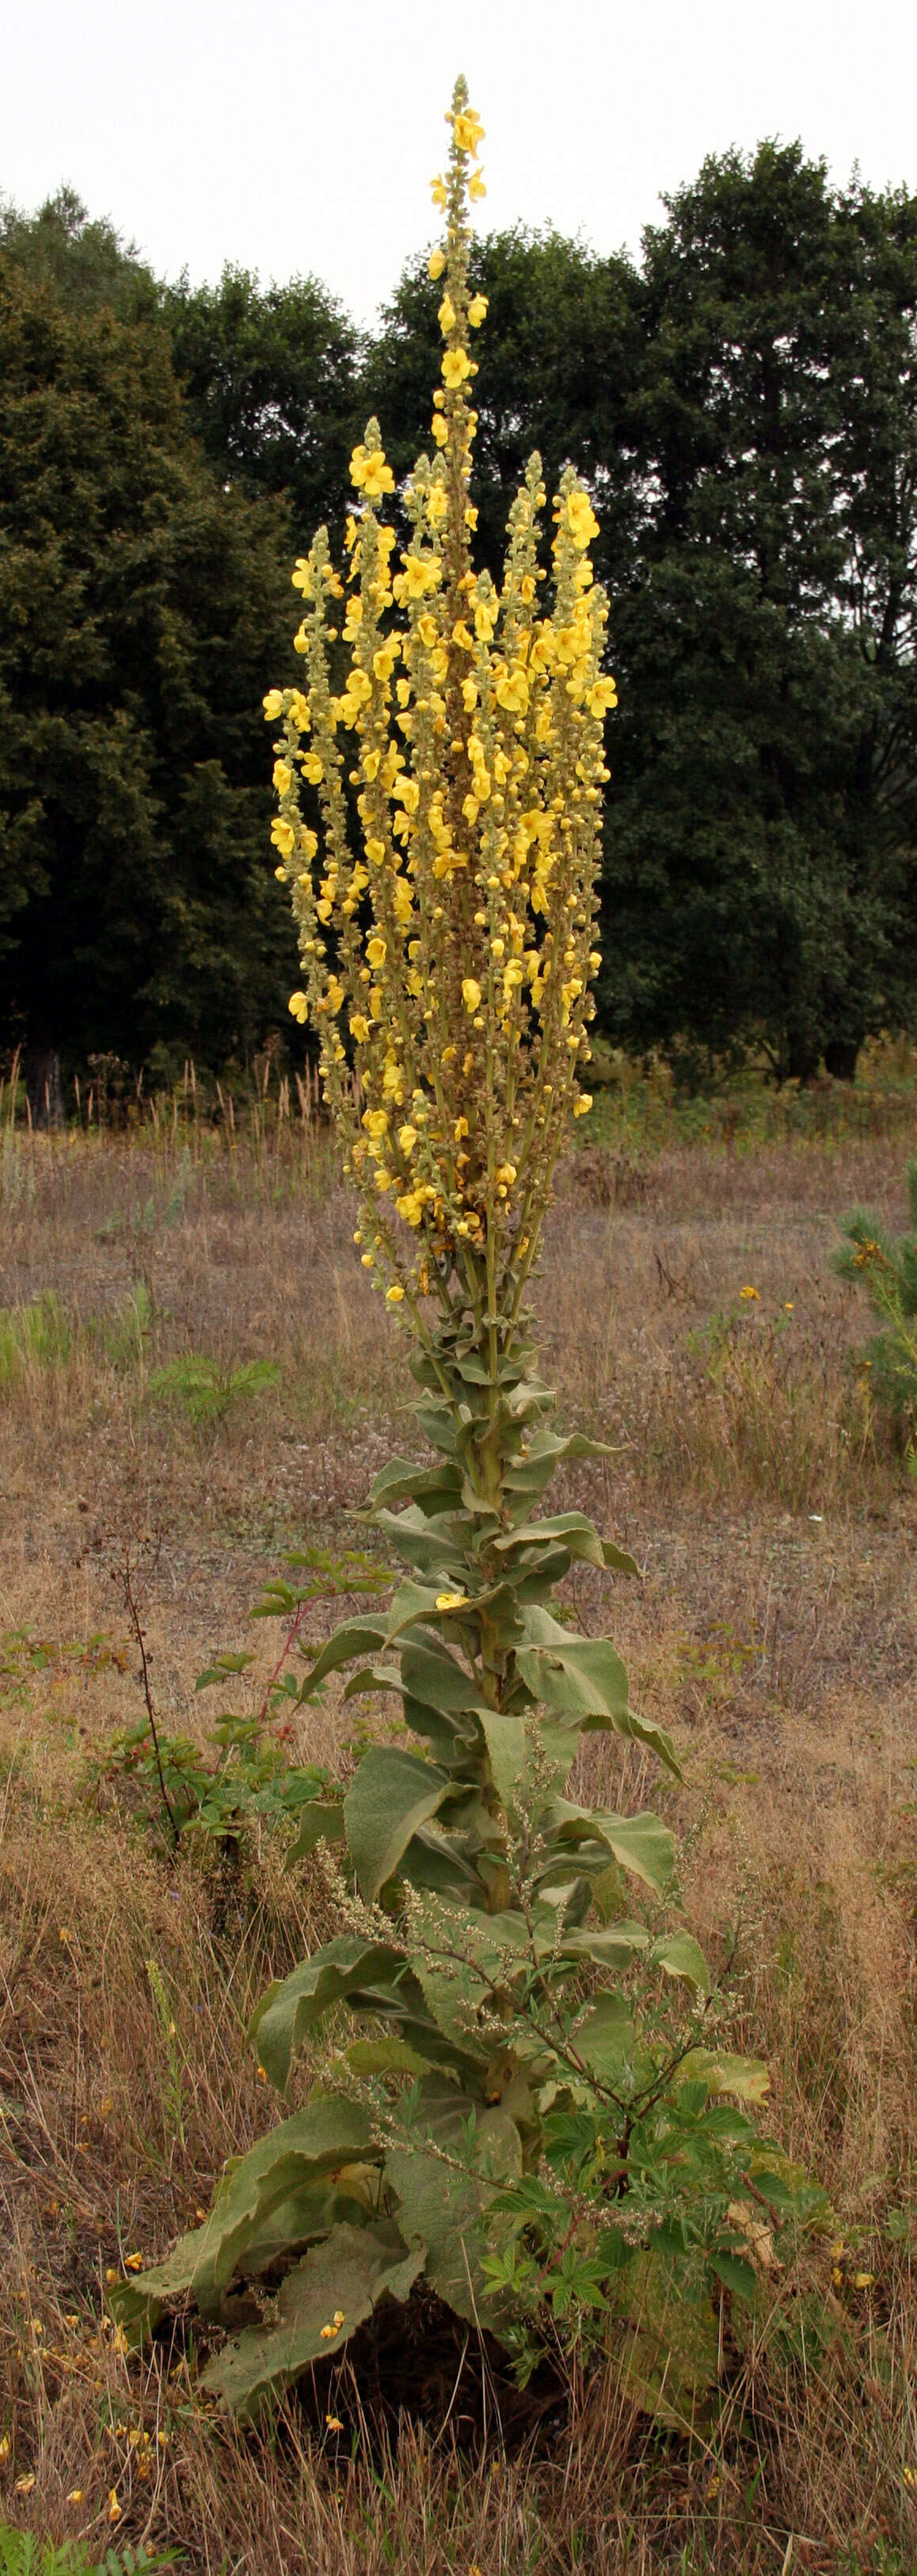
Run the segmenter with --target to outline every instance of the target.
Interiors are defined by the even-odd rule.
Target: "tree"
[[[668,224],[647,234],[640,296],[644,345],[638,443],[643,504],[635,566],[613,603],[611,624],[622,684],[609,815],[606,900],[613,931],[602,999],[615,1032],[639,1044],[684,1040],[715,1049],[763,1038],[779,1074],[809,1078],[823,1055],[830,1069],[849,1074],[867,1033],[915,1013],[914,840],[917,739],[913,682],[917,564],[917,395],[913,339],[917,314],[917,201],[830,192],[823,165],[806,164],[798,147],[762,146],[750,162],[730,153],[670,202]]]
[[[165,293],[162,311],[171,335],[175,368],[185,388],[192,423],[215,471],[253,493],[287,493],[290,503],[292,533],[297,546],[306,543],[317,520],[338,524],[340,494],[357,428],[356,373],[359,349],[358,334],[337,304],[312,277],[262,289],[251,273],[227,265],[218,286],[190,289],[186,278]]]
[[[47,283],[32,283],[11,259],[0,259],[0,931],[6,1040],[24,1039],[38,1063],[58,1050],[72,1061],[105,1046],[135,1062],[196,1048],[212,1062],[253,1044],[272,1020],[284,1021],[292,947],[268,866],[269,785],[260,698],[289,646],[289,527],[283,504],[221,488],[191,437],[164,330],[153,322],[122,322],[106,307],[68,313]]]
[[[91,313],[105,305],[126,321],[155,313],[161,290],[133,242],[128,245],[107,219],[92,219],[77,193],[65,184],[32,215],[27,215],[10,200],[0,200],[0,256],[20,269],[32,285],[44,285],[73,313]]]
[[[624,258],[599,259],[580,243],[518,227],[473,243],[469,270],[474,289],[488,298],[487,321],[481,336],[481,373],[475,389],[479,420],[476,444],[477,560],[497,571],[505,549],[508,496],[517,486],[533,448],[542,454],[546,482],[555,489],[564,464],[572,461],[588,480],[603,520],[595,565],[602,578],[623,578],[633,550],[635,523],[633,458],[634,404],[639,375],[640,340],[634,274]],[[407,266],[366,359],[362,382],[363,413],[378,415],[397,474],[406,475],[420,449],[430,447],[430,386],[442,347],[436,313],[443,288],[430,282],[426,257]]]

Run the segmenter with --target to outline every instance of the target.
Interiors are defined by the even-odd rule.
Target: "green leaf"
[[[343,1803],[313,1799],[307,1804],[296,1839],[287,1856],[286,1867],[290,1868],[299,1860],[310,1855],[322,1841],[335,1843],[344,1840]]]
[[[333,2005],[372,1987],[396,1988],[405,1974],[405,1961],[396,1950],[351,1936],[340,1936],[298,1965],[283,1981],[271,1985],[253,2016],[247,2036],[272,2082],[282,2094],[289,2079],[290,2065],[305,2036]]]
[[[699,2262],[676,2263],[651,2250],[637,2255],[615,2282],[615,2307],[631,2320],[618,2353],[621,2390],[649,2414],[682,2432],[704,2429],[708,2418],[708,2400],[716,2383],[719,2364],[719,2330]]]
[[[373,1745],[364,1756],[347,1790],[344,1807],[348,1848],[365,1898],[371,1903],[396,1869],[413,1834],[436,1813],[452,1786],[450,1775],[419,1755],[390,1746]]]
[[[228,2403],[243,2420],[253,2420],[267,2398],[277,2399],[313,2361],[331,2359],[386,2296],[403,2302],[424,2267],[425,2249],[421,2244],[408,2253],[396,2227],[380,2220],[363,2228],[341,2223],[321,2244],[314,2246],[286,2277],[277,2296],[276,2321],[234,2336],[203,2373],[203,2386]],[[343,2323],[334,2329],[333,2318],[343,2311]]]
[[[633,2055],[634,2027],[632,2016],[623,1997],[610,1992],[599,1994],[583,2019],[571,2035],[571,2045],[598,2081],[614,2086],[620,2082]]]
[[[388,1631],[384,1612],[375,1618],[366,1616],[344,1624],[322,1647],[308,1675],[308,1684],[310,1689],[327,1675],[360,1656],[371,1656],[388,1642]]]
[[[619,1571],[636,1575],[640,1570],[635,1560],[612,1542],[602,1540],[590,1519],[580,1512],[571,1512],[517,1524],[512,1531],[494,1540],[494,1548],[509,1555],[520,1547],[544,1546],[559,1540],[569,1556],[605,1569],[612,1567]]]
[[[477,2117],[471,2153],[473,2170],[462,2170],[459,2160],[464,2147],[463,2124],[471,2105],[457,2106],[436,2127],[441,2154],[425,2152],[421,2146],[392,2150],[386,2159],[383,2181],[399,2198],[399,2223],[407,2241],[422,2243],[426,2249],[426,2276],[435,2292],[460,2316],[499,2332],[499,2311],[492,2302],[481,2266],[482,2243],[481,2222],[499,2184],[522,2173],[522,2151],[516,2124],[500,2110],[488,2110]],[[488,2228],[488,2249],[493,2251],[509,2227],[492,2216]],[[444,2159],[449,2153],[457,2160],[458,2169]]]
[[[382,1504],[391,1508],[402,1502],[410,1500],[424,1502],[429,1516],[439,1508],[448,1509],[453,1507],[458,1497],[461,1479],[459,1469],[442,1463],[433,1468],[396,1458],[387,1463],[374,1480],[369,1491],[368,1510],[374,1515]]]
[[[404,1562],[419,1572],[439,1572],[443,1577],[458,1578],[465,1589],[463,1564],[468,1532],[451,1513],[431,1518],[414,1505],[397,1513],[381,1508],[375,1515],[379,1528],[388,1536],[395,1551]]]
[[[648,1953],[647,1965],[660,1967],[669,1975],[691,1982],[698,1991],[707,1994],[710,1990],[710,1977],[708,1965],[696,1941],[689,1934],[677,1931],[663,1936],[654,1941]]]
[[[648,1811],[627,1819],[608,1812],[577,1807],[561,1799],[554,1799],[546,1810],[542,1825],[544,1842],[554,1845],[559,1858],[575,1852],[580,1857],[579,1847],[592,1841],[609,1852],[622,1865],[661,1893],[674,1868],[674,1843],[671,1833],[658,1817]],[[548,1883],[554,1874],[549,1865],[541,1867],[541,1882]]]
[[[375,2039],[359,2038],[351,2042],[343,2052],[345,2061],[355,2073],[368,2076],[391,2074],[424,2075],[431,2065],[441,2062],[437,2057],[426,2058],[400,2036],[383,2036]]]
[[[531,1608],[525,1614],[526,1643],[516,1648],[517,1666],[535,1700],[565,1716],[580,1712],[583,1717],[602,1717],[609,1723],[628,1715],[628,1682],[624,1666],[609,1641],[574,1637],[544,1610]]]
[[[330,2175],[374,2149],[367,2110],[347,2098],[330,2094],[314,2097],[308,2106],[267,2133],[246,2156],[229,2164],[218,2188],[211,2213],[203,2226],[180,2239],[166,2263],[117,2286],[110,2299],[113,2312],[129,2331],[155,2324],[169,2298],[191,2293],[202,2316],[218,2315],[223,2295],[242,2266],[248,2249],[257,2246],[260,2228],[282,2201],[325,2175]]]
[[[738,2100],[761,2104],[765,2099],[770,2087],[770,2075],[763,2062],[698,2047],[688,2052],[674,2072],[672,2081],[678,2085],[703,2078],[710,2098],[728,2095]]]
[[[735,2295],[747,2300],[754,2298],[757,2287],[757,2278],[753,2265],[744,2257],[723,2253],[714,2255],[711,2259],[711,2269],[718,2279]]]
[[[497,1795],[504,1809],[512,1810],[526,1770],[526,1739],[521,1719],[512,1713],[491,1708],[482,1702],[478,1711],[479,1724],[486,1743],[491,1772]]]

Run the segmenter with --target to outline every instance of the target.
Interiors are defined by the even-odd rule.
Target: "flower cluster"
[[[384,511],[396,487],[373,419],[350,461],[357,501],[347,526],[345,581],[333,566],[323,529],[292,575],[304,608],[296,643],[305,685],[269,691],[264,713],[280,730],[275,745],[277,875],[291,886],[303,975],[289,1009],[316,1031],[324,1087],[362,1203],[358,1240],[393,1304],[435,1291],[481,1316],[517,1299],[532,1262],[567,1119],[592,1105],[579,1076],[589,1058],[590,984],[600,962],[594,943],[605,712],[616,703],[614,684],[601,673],[607,607],[588,553],[598,527],[586,489],[568,468],[553,507],[552,607],[542,600],[541,532],[546,496],[536,455],[510,511],[502,585],[472,567],[473,336],[486,318],[486,298],[470,291],[468,201],[485,193],[477,164],[483,130],[459,81],[453,98],[448,178],[433,182],[434,201],[446,211],[446,243],[430,257],[430,277],[443,280],[441,381],[433,395],[432,454],[421,456],[402,496],[409,536],[402,546]]]

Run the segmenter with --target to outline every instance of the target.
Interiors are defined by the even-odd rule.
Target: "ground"
[[[216,1707],[193,1683],[215,1649],[254,1648],[265,1679],[283,1640],[247,1614],[287,1547],[367,1545],[353,1514],[391,1445],[410,1442],[404,1345],[352,1250],[353,1215],[317,1123],[236,1137],[178,1118],[107,1135],[0,1133],[0,2224],[9,2240],[8,2287],[0,2314],[0,2515],[47,2535],[181,2548],[193,2569],[264,2571],[594,2571],[856,2569],[905,2576],[917,2565],[917,2437],[911,2396],[917,1772],[916,1482],[870,1394],[862,1303],[830,1269],[841,1214],[861,1201],[900,1226],[913,1111],[789,1132],[649,1133],[619,1116],[563,1173],[537,1300],[547,1365],[565,1420],[613,1443],[609,1459],[571,1473],[568,1493],[639,1558],[642,1581],[609,1583],[582,1569],[571,1602],[587,1627],[610,1629],[630,1665],[634,1703],[675,1734],[685,1785],[664,1787],[652,1762],[591,1739],[588,1778],[608,1803],[662,1802],[681,1839],[683,1913],[716,1959],[741,1927],[730,2042],[768,2060],[771,2131],[827,2185],[839,2222],[821,2301],[832,2331],[757,2377],[753,2354],[716,2428],[692,2447],[634,2415],[608,2374],[569,2395],[537,2442],[505,2459],[495,2434],[476,2471],[415,2421],[385,2456],[339,2387],[340,2430],[317,2437],[295,2415],[270,2439],[236,2435],[202,2415],[186,2365],[127,2359],[105,2321],[106,2274],[159,2254],[207,2201],[216,2173],[273,2115],[241,2037],[262,1987],[327,1926],[328,1897],[308,1869],[284,1877],[279,1847],[263,1829],[231,1882],[208,1851],[170,1862],[105,1767],[112,1735],[143,1717],[138,1650],[123,1589],[127,1551],[161,1726],[202,1740]],[[296,1719],[297,1757],[347,1767],[355,1715],[335,1701]]]

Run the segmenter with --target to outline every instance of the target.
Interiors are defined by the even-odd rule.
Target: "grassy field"
[[[732,2042],[769,2060],[772,2130],[830,2189],[839,2233],[816,2288],[828,2331],[745,2366],[710,2437],[690,2446],[633,2413],[608,2375],[570,2393],[536,2440],[504,2457],[497,2424],[476,2468],[416,2420],[386,2447],[343,2382],[334,2401],[344,2430],[314,2436],[294,2407],[269,2437],[240,2436],[202,2413],[186,2366],[125,2357],[105,2320],[106,2275],[158,2254],[207,2201],[220,2166],[273,2116],[240,2036],[262,1987],[330,1925],[318,1876],[283,1877],[279,1848],[264,1836],[230,1886],[212,1858],[161,1858],[100,1765],[113,1733],[144,1714],[122,1577],[128,1548],[162,1726],[200,1737],[209,1717],[193,1680],[214,1649],[254,1647],[266,1678],[279,1644],[247,1611],[288,1546],[362,1544],[352,1515],[392,1441],[406,1396],[401,1343],[352,1252],[353,1215],[314,1121],[239,1135],[165,1120],[118,1133],[0,1134],[0,2219],[6,2264],[0,2324],[0,2517],[54,2538],[178,2547],[196,2571],[502,2576],[812,2569],[909,2576],[917,2565],[915,1931],[917,1927],[917,1484],[871,1402],[862,1307],[829,1267],[840,1215],[858,1200],[903,1223],[905,1155],[915,1150],[914,1090],[865,1111],[681,1119],[649,1094],[620,1092],[563,1176],[537,1299],[542,1333],[566,1419],[617,1444],[614,1458],[570,1473],[567,1494],[638,1555],[646,1576],[600,1600],[601,1578],[580,1568],[574,1599],[586,1628],[607,1622],[630,1665],[636,1706],[674,1731],[686,1784],[675,1792],[613,1741],[591,1738],[589,1785],[611,1804],[653,1794],[683,1835],[685,1916],[716,1958],[742,1923]],[[297,1757],[347,1767],[354,1714],[332,1698],[296,1727]]]

